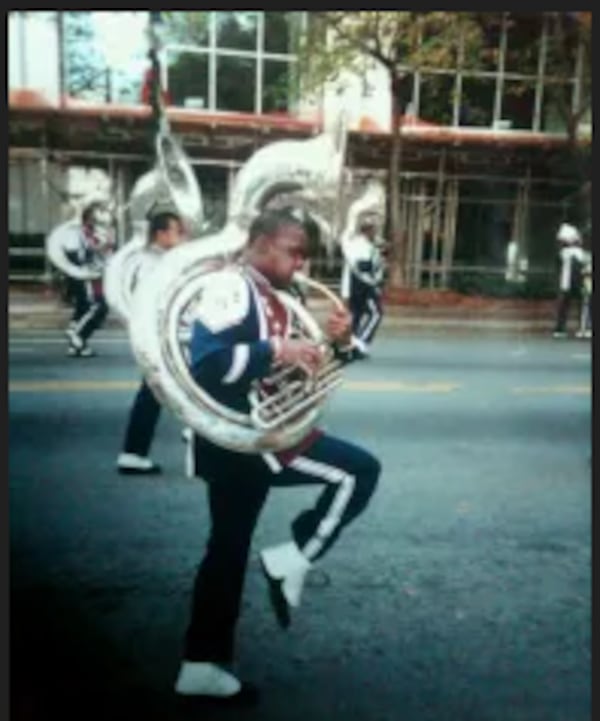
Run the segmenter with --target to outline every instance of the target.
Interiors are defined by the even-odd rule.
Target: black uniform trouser
[[[134,400],[129,417],[124,440],[123,452],[135,454],[142,456],[147,456],[153,439],[161,409],[161,405],[156,399],[146,382],[142,381]]]
[[[325,434],[280,472],[274,474],[261,456],[228,452],[196,438],[196,472],[207,480],[211,530],[204,557],[198,569],[193,590],[190,622],[185,636],[184,653],[185,660],[228,663],[233,659],[234,639],[252,535],[270,487],[318,484],[324,486],[314,506],[301,512],[292,523],[292,537],[307,559],[312,561],[324,554],[336,540],[342,529],[364,510],[375,489],[381,468],[378,460],[368,452],[352,444]]]
[[[581,314],[582,295],[580,289],[573,289],[565,291],[559,291],[557,302],[556,319],[554,332],[566,332],[569,315],[572,303],[576,304],[577,312],[577,317],[580,318]]]
[[[74,306],[71,322],[74,330],[85,341],[91,336],[94,331],[102,325],[108,313],[108,307],[101,291],[94,289],[93,282],[69,278],[68,282],[69,286],[68,293]]]
[[[351,292],[349,300],[349,308],[352,315],[352,328],[353,334],[368,344],[372,341],[382,319],[382,308],[380,296],[376,289],[368,288],[365,286],[361,286]]]
[[[591,330],[592,324],[592,296],[591,292],[584,292],[582,300],[582,305],[580,318],[580,322],[581,330]]]

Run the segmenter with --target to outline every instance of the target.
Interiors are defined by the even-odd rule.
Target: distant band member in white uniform
[[[370,353],[370,347],[383,316],[381,296],[384,274],[384,268],[382,256],[376,244],[376,222],[365,216],[359,227],[359,232],[349,241],[347,249],[349,258],[345,258],[342,271],[341,294],[347,304],[352,316],[352,340],[356,358],[366,358]]]
[[[582,236],[576,227],[567,223],[562,223],[557,233],[557,239],[559,246],[558,257],[559,275],[555,325],[553,334],[555,338],[566,337],[569,314],[572,302],[576,302],[579,319],[581,312],[583,281],[583,268],[586,260],[582,245]]]

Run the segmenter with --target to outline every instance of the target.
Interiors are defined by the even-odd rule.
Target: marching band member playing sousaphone
[[[161,407],[147,383],[143,380],[134,399],[129,415],[123,442],[122,450],[117,459],[117,468],[121,474],[156,474],[161,472],[161,466],[147,456],[153,440],[156,426],[160,415]],[[185,240],[185,232],[183,223],[179,215],[173,211],[163,210],[150,215],[147,242],[138,259],[137,272],[145,276],[149,275],[157,266],[164,254]]]
[[[141,280],[152,274],[170,250],[180,244],[203,221],[203,209],[201,191],[189,162],[177,140],[173,137],[167,124],[164,124],[156,140],[157,160],[155,168],[138,179],[132,191],[129,206],[134,228],[134,235],[111,259],[107,265],[105,275],[106,293],[110,307],[125,323],[129,325],[132,299]],[[142,475],[161,473],[162,468],[148,456],[161,409],[160,404],[144,379],[139,388],[130,411],[121,451],[117,459],[117,469],[121,474]],[[185,438],[189,452],[188,433]],[[177,185],[171,175],[179,179]]]
[[[88,345],[89,338],[103,323],[107,315],[108,309],[104,296],[102,278],[103,267],[107,258],[114,248],[114,239],[112,231],[112,216],[107,203],[101,200],[94,200],[83,207],[80,220],[70,220],[54,229],[46,239],[46,253],[51,263],[66,276],[68,297],[73,305],[73,314],[68,327],[65,332],[68,340],[68,355],[72,357],[90,357],[96,354]]]
[[[319,485],[323,488],[314,505],[300,513],[291,524],[290,539],[262,550],[260,558],[274,612],[281,627],[289,625],[291,609],[299,606],[305,580],[313,564],[328,552],[344,528],[366,508],[379,479],[380,463],[370,452],[323,432],[317,425],[326,396],[341,382],[340,365],[351,358],[351,318],[341,299],[322,284],[300,274],[308,248],[304,218],[289,209],[269,209],[270,202],[286,193],[298,193],[323,220],[339,198],[346,134],[344,116],[321,135],[304,141],[278,141],[256,151],[237,174],[229,204],[227,224],[220,232],[182,244],[168,253],[153,276],[143,280],[133,296],[129,326],[132,349],[148,383],[158,399],[194,431],[195,473],[206,481],[211,521],[209,541],[196,575],[182,661],[174,688],[180,700],[217,700],[225,705],[257,701],[257,689],[239,680],[230,667],[234,659],[235,637],[251,540],[261,510],[272,486]],[[295,280],[303,283],[335,303],[324,329],[298,299],[286,291]],[[183,319],[191,333],[182,338]]]
[[[160,14],[152,13],[149,29],[150,43],[149,56],[152,61],[152,77],[147,99],[151,104],[156,133],[153,139],[155,154],[155,167],[139,178],[134,186],[128,206],[134,229],[133,238],[116,254],[106,273],[107,295],[111,308],[129,325],[132,299],[141,280],[153,274],[166,254],[202,225],[204,217],[201,192],[193,169],[182,147],[173,134],[166,114],[164,93],[161,88],[159,52],[161,44],[155,21]],[[121,452],[117,459],[118,472],[125,474],[157,474],[163,469],[148,456],[161,409],[160,403],[146,381],[142,380],[130,411]],[[189,435],[184,431],[186,443]],[[191,449],[188,441],[188,458]]]
[[[240,611],[243,584],[253,532],[271,486],[321,485],[322,490],[313,506],[299,513],[291,524],[289,541],[263,549],[260,558],[277,621],[285,628],[290,622],[290,609],[299,606],[305,578],[316,561],[321,559],[337,540],[343,529],[364,511],[377,485],[381,464],[370,452],[313,427],[296,444],[281,451],[245,453],[225,448],[199,435],[195,437],[197,474],[206,480],[211,520],[210,537],[196,575],[189,624],[184,642],[183,659],[174,690],[185,697],[217,698],[226,704],[256,701],[256,688],[240,681],[228,667],[233,662],[235,630]],[[306,339],[292,337],[289,312],[279,299],[305,261],[307,238],[303,222],[286,210],[264,211],[250,226],[246,250],[236,272],[216,273],[204,287],[205,302],[200,306],[193,325],[190,349],[192,377],[217,401],[237,413],[248,413],[251,384],[263,382],[266,394],[273,364],[285,367],[301,366],[313,374],[322,362],[322,349]],[[351,330],[349,313],[341,306],[331,312],[326,323],[327,334],[339,357],[347,353]]]
[[[352,241],[353,262],[344,261],[342,274],[341,291],[342,296],[347,302],[352,315],[353,342],[355,347],[355,355],[359,358],[364,358],[370,355],[370,347],[383,316],[381,300],[381,290],[383,282],[383,262],[381,254],[375,243],[376,222],[366,216],[360,223],[359,232]]]
[[[383,259],[378,246],[378,229],[383,219],[385,198],[383,187],[379,182],[371,180],[364,191],[350,206],[346,226],[343,232],[341,242],[343,253],[343,261],[341,283],[341,295],[346,302],[352,316],[352,340],[355,358],[362,359],[370,356],[370,348],[383,316],[381,297],[384,275]]]

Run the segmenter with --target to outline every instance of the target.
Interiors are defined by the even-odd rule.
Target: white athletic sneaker
[[[242,684],[234,675],[217,665],[209,662],[197,662],[183,661],[175,685],[175,693],[186,695],[206,695],[220,697],[232,696],[240,691]]]
[[[71,346],[79,351],[85,347],[85,342],[74,329],[69,327],[65,332]]]
[[[264,549],[260,554],[263,566],[266,573],[270,578],[282,581],[281,590],[288,604],[293,607],[298,607],[306,576],[311,567],[310,562],[301,552],[293,541]]]
[[[161,472],[161,467],[157,464],[153,462],[150,458],[130,453],[121,453],[118,458],[117,465],[119,472],[125,474],[156,474]]]

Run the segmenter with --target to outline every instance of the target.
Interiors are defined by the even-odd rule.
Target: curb
[[[432,330],[437,332],[464,331],[479,332],[552,333],[554,318],[551,312],[547,315],[538,308],[530,308],[531,315],[521,315],[518,309],[499,308],[495,311],[487,309],[479,315],[471,309],[455,307],[389,306],[385,308],[380,330],[384,332],[404,330]],[[22,297],[9,299],[8,306],[9,331],[21,330],[52,329],[62,331],[66,326],[71,315],[71,309],[67,306],[59,305],[55,298]],[[110,313],[102,327],[109,329],[125,330],[125,324],[116,316]],[[318,317],[320,308],[314,307]]]
[[[479,318],[466,319],[443,317],[426,317],[412,316],[410,317],[385,317],[381,323],[380,331],[384,333],[407,330],[414,331],[432,331],[441,332],[464,331],[478,332],[551,333],[552,329],[552,321],[546,321],[523,319],[508,320]],[[54,313],[9,313],[9,331],[28,330],[51,330],[62,331],[66,326],[70,317],[70,312],[62,314]],[[124,323],[116,318],[107,318],[102,328],[113,330],[126,330]]]

